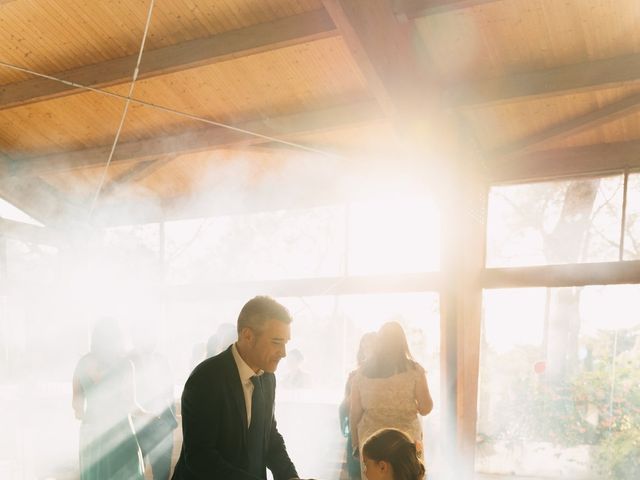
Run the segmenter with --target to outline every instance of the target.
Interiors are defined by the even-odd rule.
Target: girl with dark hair
[[[418,446],[404,433],[396,429],[384,429],[374,433],[363,445],[363,456],[364,472],[367,480],[419,480],[425,477],[425,469],[419,458]]]
[[[421,422],[418,415],[426,415],[433,409],[433,402],[430,395],[425,371],[411,356],[404,331],[398,322],[388,322],[383,325],[377,333],[375,346],[372,354],[353,378],[350,401],[350,427],[354,448],[354,455],[361,455],[364,441],[380,429],[395,428],[407,433],[412,441],[422,441],[422,431]]]

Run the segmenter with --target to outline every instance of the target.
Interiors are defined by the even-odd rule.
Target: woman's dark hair
[[[419,459],[416,445],[406,434],[399,430],[395,429],[383,429],[375,433],[365,441],[363,448],[363,455],[372,460],[377,462],[382,461],[388,462],[392,467],[394,480],[419,480],[424,478],[425,472],[425,468]]]
[[[376,334],[376,340],[374,350],[370,358],[366,361],[363,370],[366,377],[373,378],[385,378],[405,371],[409,368],[415,368],[415,362],[410,353],[405,333],[401,325],[397,321],[392,321],[384,324]]]

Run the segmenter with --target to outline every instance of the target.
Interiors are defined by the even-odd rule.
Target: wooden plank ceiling
[[[102,188],[99,210],[110,208],[119,215],[142,198],[155,206],[152,213],[136,216],[137,221],[204,213],[177,209],[177,205],[221,186],[221,176],[233,176],[233,160],[254,171],[235,187],[260,190],[254,180],[298,161],[322,171],[323,182],[312,182],[278,207],[308,203],[315,192],[335,194],[326,165],[336,169],[333,177],[367,171],[366,159],[388,162],[391,169],[416,164],[399,158],[419,146],[422,157],[429,157],[430,141],[449,135],[470,158],[481,159],[488,181],[503,181],[639,167],[640,121],[640,2],[634,0],[252,0],[163,0],[155,3],[131,103]],[[90,202],[99,186],[123,112],[146,23],[150,0],[0,0],[0,195],[47,224],[61,223],[61,218],[86,221]],[[289,142],[283,143],[226,129],[221,123]],[[66,80],[67,84],[17,70],[10,65]],[[416,118],[424,119],[425,130],[415,132]],[[101,214],[115,224],[128,219]],[[79,89],[76,84],[93,87],[103,92]],[[453,159],[442,158],[442,169]]]

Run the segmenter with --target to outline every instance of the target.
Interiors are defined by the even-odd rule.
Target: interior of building
[[[0,0],[0,410],[0,479],[78,479],[79,422],[72,407],[72,380],[78,360],[91,349],[92,330],[101,317],[116,319],[131,349],[141,337],[166,359],[179,423],[181,391],[191,369],[207,356],[207,341],[220,340],[248,298],[267,294],[285,305],[293,316],[289,353],[278,369],[276,417],[290,454],[304,478],[345,479],[345,441],[337,416],[348,374],[355,368],[359,339],[392,319],[403,326],[413,358],[425,367],[435,409],[424,418],[424,455],[430,479],[640,479],[640,133],[640,1],[631,0]],[[173,433],[175,463],[182,440],[179,427]]]

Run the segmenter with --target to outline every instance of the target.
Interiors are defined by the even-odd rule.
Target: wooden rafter
[[[396,17],[388,0],[321,0],[347,45],[350,52],[366,79],[372,92],[387,116],[394,117],[399,109],[404,116],[409,108],[415,108],[414,103],[425,97],[424,86],[418,76],[418,63],[415,57],[414,47],[411,41],[411,31],[409,26],[401,24]]]
[[[521,156],[516,159],[511,159],[491,165],[491,170],[488,174],[488,180],[494,183],[524,182],[572,176],[621,172],[625,169],[640,169],[640,141],[622,142],[590,145],[532,152]]]
[[[272,140],[248,135],[220,127],[208,127],[197,130],[166,137],[160,137],[139,141],[125,142],[118,145],[112,160],[113,164],[152,160],[160,156],[209,150],[237,145],[248,145],[267,142]],[[334,129],[351,125],[366,124],[384,117],[377,104],[369,101],[288,115],[262,120],[254,120],[236,126],[242,129],[285,139],[296,135]],[[7,175],[36,175],[44,173],[104,165],[111,149],[110,144],[98,147],[15,161],[13,166],[0,164],[0,173]]]
[[[624,117],[636,112],[640,109],[640,94],[635,94],[606,106],[556,125],[518,141],[498,149],[489,154],[487,157],[497,159],[515,156],[543,146],[553,141],[560,140],[589,129],[595,128],[610,122]]]
[[[139,162],[134,164],[125,171],[121,173],[104,185],[101,191],[101,198],[110,197],[122,189],[135,182],[139,181],[152,174],[160,168],[175,159],[178,155],[169,155],[158,159]]]
[[[547,97],[555,95],[570,94],[640,82],[640,54],[633,54],[613,58],[603,59],[571,65],[566,65],[550,69],[523,73],[492,79],[477,81],[451,88],[446,95],[449,104],[454,107],[467,107]]]
[[[325,11],[320,9],[248,27],[145,52],[140,67],[139,79],[149,78],[191,68],[220,62],[239,57],[268,51],[337,35],[334,25]],[[67,71],[55,73],[56,77],[82,85],[100,88],[130,82],[137,59],[137,54]],[[4,109],[73,94],[82,91],[70,85],[42,78],[36,78],[0,87],[0,109]]]
[[[374,49],[365,43],[360,25],[357,24],[358,14],[357,7],[350,0],[323,0],[323,4],[341,34],[360,70],[366,79],[370,90],[382,108],[388,116],[393,116],[395,112],[394,102],[388,86],[383,77],[383,72],[379,71],[379,63],[373,56]]]

